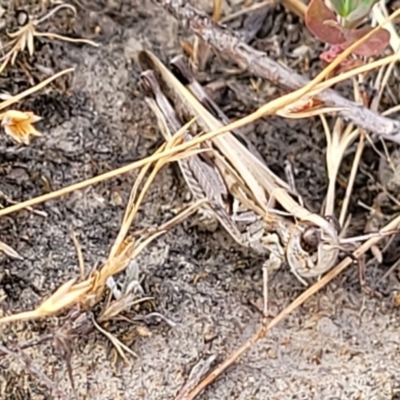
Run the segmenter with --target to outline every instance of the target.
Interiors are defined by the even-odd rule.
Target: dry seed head
[[[18,26],[22,27],[28,24],[30,20],[29,14],[24,10],[18,10],[16,13],[16,18]]]
[[[16,142],[21,143],[28,145],[30,142],[31,136],[43,136],[32,124],[42,119],[38,116],[31,112],[25,112],[14,110],[9,110],[4,113],[0,115],[0,119],[2,120],[1,124],[4,128],[6,133],[13,138]]]
[[[20,29],[15,32],[10,33],[6,33],[12,40],[1,49],[10,48],[10,50],[2,57],[0,59],[3,62],[0,67],[0,74],[9,62],[13,65],[18,54],[27,48],[30,55],[32,56],[34,52],[34,41],[35,37],[44,37],[77,43],[86,43],[95,46],[99,46],[92,41],[83,39],[75,39],[49,32],[41,32],[36,30],[37,26],[41,23],[46,20],[59,11],[67,8],[71,10],[76,14],[76,9],[72,5],[66,4],[61,4],[50,11],[45,15],[38,19],[31,19],[27,13],[23,11],[19,11],[16,16]]]

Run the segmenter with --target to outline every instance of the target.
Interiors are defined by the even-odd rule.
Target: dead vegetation
[[[208,199],[201,199],[184,208],[173,218],[161,225],[132,231],[137,214],[150,187],[165,165],[205,152],[201,146],[225,133],[239,129],[260,119],[275,115],[285,118],[296,119],[317,117],[321,118],[326,138],[326,162],[329,181],[323,215],[334,215],[339,202],[341,206],[338,220],[341,227],[339,248],[343,254],[342,260],[336,266],[272,319],[264,313],[262,327],[237,350],[210,372],[214,359],[198,374],[193,385],[185,386],[175,398],[181,400],[194,399],[254,344],[287,316],[325,286],[346,268],[359,260],[374,247],[376,258],[382,258],[378,243],[397,233],[400,217],[396,217],[379,230],[363,236],[346,238],[346,228],[352,223],[348,212],[355,180],[365,146],[371,145],[373,149],[379,140],[385,149],[385,140],[400,142],[400,122],[385,116],[397,111],[397,107],[379,112],[380,101],[393,68],[399,57],[400,42],[393,25],[400,12],[396,11],[385,19],[380,20],[380,25],[347,47],[310,82],[300,76],[285,81],[285,68],[271,65],[267,57],[255,58],[256,52],[244,44],[237,46],[238,40],[215,24],[222,19],[223,1],[214,1],[212,18],[207,19],[194,8],[177,0],[157,2],[181,21],[196,35],[193,44],[182,42],[182,48],[190,55],[195,71],[206,71],[214,50],[263,79],[270,79],[292,91],[263,105],[253,113],[217,129],[203,132],[186,142],[183,136],[191,129],[194,119],[188,122],[150,156],[120,168],[39,197],[28,200],[0,210],[0,217],[37,205],[134,170],[139,171],[129,197],[119,231],[103,265],[88,272],[77,237],[72,233],[78,259],[80,276],[66,282],[35,309],[3,315],[0,319],[1,325],[65,314],[64,322],[57,330],[27,342],[10,346],[0,345],[0,357],[16,357],[30,372],[38,377],[54,396],[68,397],[23,351],[51,340],[56,350],[65,359],[72,388],[77,398],[71,363],[71,342],[95,328],[110,341],[122,359],[128,363],[127,353],[136,358],[136,353],[101,325],[118,317],[134,322],[124,315],[137,305],[154,300],[141,291],[139,272],[135,269],[134,261],[142,251],[161,235],[207,204]],[[35,38],[44,38],[96,45],[93,41],[66,37],[57,33],[41,32],[37,29],[41,23],[63,9],[77,13],[72,5],[63,3],[52,8],[43,16],[34,18],[22,12],[16,16],[19,29],[8,34],[10,41],[3,46],[1,72],[14,65],[18,55],[26,51],[33,56]],[[9,109],[10,106],[39,91],[55,79],[74,70],[68,69],[55,74],[34,87],[3,101],[0,105],[2,125],[5,132],[19,144],[30,145],[32,138],[42,134],[32,125],[41,118],[32,112]],[[362,44],[374,35],[382,27],[390,27],[392,52],[369,63],[363,63],[352,70],[336,75],[338,66]],[[338,199],[336,191],[342,161],[349,150],[355,152],[343,199]],[[303,221],[320,223],[314,214],[304,214],[300,208],[286,208],[278,189],[275,198],[299,223]],[[354,89],[354,101],[339,96],[332,87],[350,79]],[[364,81],[369,72],[376,72],[373,98],[364,95]],[[127,270],[126,279],[120,291],[113,277]],[[11,257],[22,257],[10,247],[2,243],[1,250]],[[284,3],[290,9],[296,9],[302,15],[303,4],[293,1]],[[336,118],[332,130],[326,118],[333,114]],[[254,6],[240,11],[237,15],[254,10]],[[174,322],[159,314],[173,327]],[[260,3],[257,7],[271,7]]]

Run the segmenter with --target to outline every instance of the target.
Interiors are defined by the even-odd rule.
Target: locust
[[[215,137],[211,140],[202,142],[200,148],[204,151],[179,162],[182,173],[193,195],[198,199],[207,199],[207,208],[228,232],[236,242],[254,250],[265,257],[264,271],[278,268],[285,262],[289,265],[290,269],[300,281],[306,284],[305,279],[318,277],[333,267],[337,260],[339,252],[339,227],[334,218],[310,212],[302,203],[301,199],[292,186],[271,171],[255,148],[241,130],[235,130]],[[142,70],[141,81],[147,102],[157,117],[163,135],[167,141],[187,122],[196,119],[183,139],[190,140],[196,136],[219,129],[229,124],[229,119],[195,79],[182,57],[173,59],[169,69],[150,51],[141,51],[138,55],[138,61]]]

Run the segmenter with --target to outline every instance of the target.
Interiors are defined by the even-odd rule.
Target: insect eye
[[[22,27],[27,25],[29,22],[29,15],[26,11],[22,10],[17,10],[16,13],[16,19],[18,26]]]
[[[316,250],[321,240],[321,234],[320,230],[316,227],[312,226],[313,227],[308,227],[303,233],[301,239],[301,244],[302,246],[307,252],[311,252]]]

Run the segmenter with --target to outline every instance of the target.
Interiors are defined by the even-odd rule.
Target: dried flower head
[[[7,53],[1,57],[0,74],[9,63],[14,64],[17,56],[21,52],[27,49],[30,56],[32,56],[34,52],[34,40],[38,37],[44,37],[52,39],[57,39],[74,43],[85,43],[97,47],[98,44],[90,40],[76,38],[72,38],[50,32],[41,32],[37,30],[37,27],[46,20],[62,9],[71,9],[75,15],[76,13],[76,8],[69,4],[62,3],[41,18],[37,19],[30,18],[29,14],[22,10],[18,12],[16,16],[19,27],[17,31],[7,34],[11,40],[0,49],[5,50],[9,48],[11,49]]]
[[[12,137],[16,142],[21,143],[28,145],[30,141],[31,136],[43,136],[32,124],[42,119],[38,116],[31,112],[25,112],[14,110],[9,110],[4,113],[0,115],[1,123],[4,128],[6,133]]]

